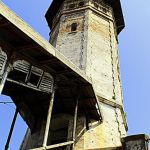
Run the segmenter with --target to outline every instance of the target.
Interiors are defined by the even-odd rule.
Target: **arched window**
[[[77,23],[72,23],[71,26],[71,32],[73,32],[77,30]]]

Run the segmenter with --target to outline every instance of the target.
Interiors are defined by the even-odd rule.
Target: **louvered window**
[[[0,51],[0,76],[3,74],[5,66],[6,65],[7,57],[6,53],[1,50]]]
[[[53,86],[53,80],[52,76],[48,73],[44,73],[44,74],[42,78],[41,82],[39,86],[39,90],[40,89],[43,91],[45,91],[49,93],[52,92]]]
[[[10,72],[8,78],[19,82],[25,83],[27,78],[27,76],[29,72],[30,68],[30,64],[27,62],[23,60],[20,60],[16,61],[13,65],[13,71]]]

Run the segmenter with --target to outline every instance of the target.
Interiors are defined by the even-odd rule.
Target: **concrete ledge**
[[[86,149],[89,150],[122,150],[122,147],[107,147],[109,148],[104,148],[92,149]]]
[[[102,96],[100,96],[100,94],[96,92],[96,96],[99,102],[103,103],[112,107],[120,109],[123,119],[124,124],[127,132],[128,130],[128,126],[127,121],[125,117],[125,113],[124,110],[123,105],[116,102],[114,101],[116,100],[108,99],[107,99]]]
[[[140,135],[133,135],[126,137],[123,139],[122,138],[123,142],[131,141],[134,140],[132,141],[139,140],[143,140],[147,141],[150,140],[148,135],[142,134],[138,134]]]
[[[138,134],[140,135],[133,135],[126,137],[122,139],[123,150],[134,150],[132,149],[139,150],[148,150],[149,148],[148,149],[149,145],[148,147],[149,137],[147,135],[143,134]]]

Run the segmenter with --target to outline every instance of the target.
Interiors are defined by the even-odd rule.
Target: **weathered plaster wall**
[[[88,54],[87,59],[87,66],[86,71],[87,75],[91,77],[92,79],[94,88],[97,93],[97,95],[101,96],[108,100],[112,99],[113,101],[122,105],[122,94],[121,87],[119,70],[118,51],[117,39],[116,39],[114,22],[106,17],[102,15],[94,13],[91,10],[89,13],[88,42],[87,50]],[[123,123],[123,120],[120,109],[114,108],[110,106],[100,103],[102,104],[100,104],[103,116],[103,124],[98,127],[97,131],[103,131],[103,134],[96,132],[96,133],[99,138],[98,142],[102,144],[95,143],[94,142],[93,147],[97,145],[99,147],[113,147],[120,146],[121,144],[120,139],[121,137],[126,135],[125,127]],[[91,137],[94,133],[94,129],[93,132],[91,131],[90,135]],[[91,148],[92,145],[93,144],[89,144]],[[103,135],[103,139],[102,137],[101,135]]]
[[[94,89],[97,95],[98,96],[112,102],[117,105],[123,106],[122,93],[120,75],[119,69],[118,50],[118,41],[116,31],[115,21],[112,9],[107,6],[104,9],[104,6],[95,9],[95,5],[89,0],[84,9],[75,8],[71,10],[63,10],[62,14],[60,21],[60,27],[58,36],[56,44],[56,48],[66,56],[70,60],[86,73],[86,75],[92,79]],[[121,146],[121,138],[126,136],[125,124],[123,119],[124,115],[119,107],[114,106],[104,103],[99,98],[100,102],[101,111],[103,116],[103,123],[95,126],[96,122],[94,122],[90,130],[85,132],[81,137],[81,138],[76,145],[76,149],[83,149],[83,140],[84,142],[84,149],[108,148],[109,147],[117,147]],[[70,32],[71,24],[76,22],[78,25],[76,32]],[[66,2],[65,6],[71,4]],[[71,1],[75,4],[76,2]]]
[[[85,60],[82,60],[86,58],[86,52],[84,51],[82,51],[84,42],[83,43],[84,34],[83,30],[84,26],[84,12],[76,13],[78,12],[68,15],[64,14],[61,18],[60,20],[60,24],[59,33],[57,40],[56,48],[70,60],[80,68],[83,68],[81,67],[85,66]],[[75,31],[71,32],[71,26],[73,23],[77,23],[77,31]],[[52,35],[52,39],[56,38]],[[56,30],[55,28],[54,30]],[[51,33],[53,34],[55,33]]]
[[[140,135],[134,135],[126,137],[122,139],[123,145],[123,150],[149,150],[149,137],[147,135],[143,134],[138,134]]]
[[[102,124],[94,125],[96,124],[95,122],[91,124],[91,129],[85,133],[85,149],[91,149],[106,148],[117,147],[121,145],[120,137],[120,133],[118,127],[118,122],[116,118],[116,112],[115,108],[112,107],[102,103],[100,103],[102,114],[103,112],[104,119]]]
[[[76,139],[75,150],[83,150],[84,148],[84,143],[85,141],[84,134],[86,130],[85,123],[85,117],[81,116],[78,116],[77,123],[76,135]]]

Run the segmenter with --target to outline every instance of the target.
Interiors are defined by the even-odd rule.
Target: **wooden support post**
[[[45,131],[43,143],[43,147],[46,147],[47,145],[47,143],[49,131],[51,120],[53,106],[54,100],[55,90],[53,90],[51,97],[48,111],[47,118],[46,126]]]
[[[18,112],[17,108],[12,122],[12,123],[8,137],[5,147],[5,150],[8,150],[10,142],[12,135],[13,131],[16,121],[18,113]]]
[[[32,150],[48,150],[56,148],[58,148],[71,145],[75,142],[73,141],[70,141],[62,143],[51,145],[52,146],[41,147],[33,149],[29,149]]]
[[[62,143],[49,146],[46,147],[47,150],[51,149],[58,148],[70,145],[74,143],[74,141],[68,141],[70,142],[66,142]]]
[[[37,147],[39,148],[27,149],[30,150],[47,150],[46,147]]]
[[[74,140],[73,146],[73,150],[74,150],[75,143],[76,135],[76,131],[77,119],[78,111],[78,107],[79,95],[76,100],[75,110],[74,114],[74,118],[73,131],[73,142]]]
[[[2,94],[3,89],[8,75],[11,70],[11,68],[12,67],[8,66],[5,71],[2,77],[0,84],[0,94]]]
[[[89,130],[89,122],[90,120],[88,115],[86,111],[86,108],[84,111],[86,119],[86,129]]]

